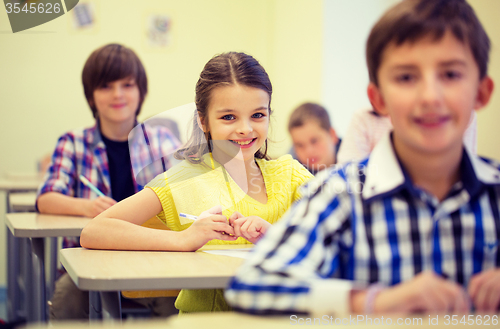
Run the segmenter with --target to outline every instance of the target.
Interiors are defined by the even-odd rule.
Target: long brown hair
[[[238,84],[260,89],[266,92],[269,96],[269,111],[271,112],[270,106],[272,91],[272,85],[268,75],[264,69],[256,59],[251,56],[244,53],[234,52],[229,52],[214,56],[205,66],[196,85],[196,94],[195,99],[196,109],[193,116],[192,129],[192,134],[184,147],[175,152],[175,158],[181,160],[186,160],[192,163],[200,163],[203,155],[211,151],[211,139],[210,132],[205,133],[199,126],[198,122],[198,118],[208,126],[208,108],[211,98],[211,94],[214,89],[218,87]],[[261,159],[270,159],[267,155],[267,138],[265,144],[265,150],[260,150],[255,153],[255,157]]]

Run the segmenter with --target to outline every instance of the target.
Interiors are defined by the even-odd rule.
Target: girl
[[[110,208],[91,221],[81,234],[81,243],[85,248],[138,250],[194,251],[206,244],[236,244],[257,242],[271,224],[277,221],[292,203],[299,198],[298,187],[313,176],[305,168],[288,155],[270,161],[267,155],[267,138],[269,123],[272,86],[268,76],[263,67],[252,57],[243,53],[230,52],[215,56],[205,66],[196,85],[196,111],[193,123],[193,133],[185,148],[177,151],[175,156],[183,161],[151,181],[144,190]],[[221,290],[183,290],[176,301],[176,307],[182,312],[229,310]],[[139,226],[155,214],[172,230],[154,230]],[[179,217],[181,212],[200,216],[195,222]]]

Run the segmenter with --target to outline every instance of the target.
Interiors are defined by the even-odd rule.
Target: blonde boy
[[[267,312],[303,312],[324,314],[352,312],[365,314],[395,312],[467,312],[472,304],[477,311],[496,311],[500,303],[500,254],[498,248],[500,237],[500,166],[471,155],[463,147],[463,135],[472,112],[485,106],[489,101],[494,84],[487,74],[489,40],[473,10],[464,0],[404,0],[388,11],[373,28],[367,42],[367,59],[370,77],[368,96],[377,110],[390,116],[394,127],[393,133],[378,144],[368,159],[322,173],[304,189],[305,196],[258,244],[257,249],[232,282],[225,297],[237,308],[256,313]]]

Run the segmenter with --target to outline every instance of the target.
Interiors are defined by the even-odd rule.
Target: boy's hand
[[[245,217],[239,212],[234,212],[229,218],[229,223],[234,229],[235,235],[240,236],[246,239],[251,243],[255,243],[260,240],[260,239],[271,225],[270,223],[261,218],[257,216],[253,216]]]
[[[183,235],[182,242],[184,245],[183,249],[186,251],[195,251],[204,245],[209,241],[213,239],[218,239],[228,241],[233,241],[238,238],[234,235],[234,229],[229,225],[225,216],[219,215],[211,215],[211,216],[202,218],[195,221],[193,223],[189,228],[178,233]]]
[[[495,312],[498,310],[500,302],[500,269],[490,269],[490,270],[479,273],[473,276],[468,287],[468,291],[475,307],[476,311],[491,312]]]
[[[92,200],[85,200],[87,201],[86,206],[84,210],[84,215],[91,218],[95,217],[113,205],[117,203],[115,200],[109,197],[105,196],[101,196],[97,198]]]
[[[425,312],[430,313],[445,312],[464,313],[468,311],[470,307],[467,295],[462,287],[452,282],[446,280],[432,272],[422,272],[413,279],[382,291],[375,299],[374,311],[377,313],[390,313]],[[359,313],[363,313],[366,294],[365,290],[357,293],[352,293],[351,306],[353,311]]]

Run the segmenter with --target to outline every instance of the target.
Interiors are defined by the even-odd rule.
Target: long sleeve
[[[338,194],[333,191],[343,181],[335,180],[324,185],[316,179],[303,188],[304,197],[292,206],[280,221],[271,228],[257,245],[251,257],[239,270],[226,292],[226,298],[235,308],[252,313],[302,313],[313,312],[344,313],[348,311],[348,296],[352,283],[343,280],[330,279],[338,274],[340,263],[340,249],[344,239],[349,240],[351,203],[347,193]],[[332,193],[315,193],[324,188]]]
[[[44,182],[40,187],[38,192],[38,196],[48,192],[57,192],[66,195],[72,196],[76,193],[75,188],[76,162],[74,141],[71,135],[66,134],[59,138],[59,139],[52,157],[51,163],[45,177]]]

